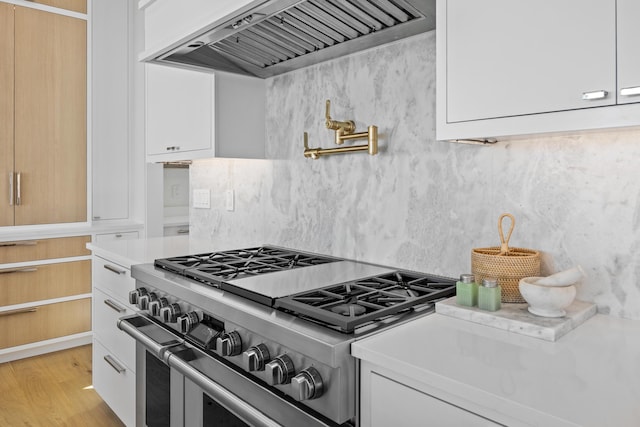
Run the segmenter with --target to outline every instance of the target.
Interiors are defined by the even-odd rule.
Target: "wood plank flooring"
[[[121,427],[123,424],[92,388],[92,360],[91,345],[79,347],[6,363],[0,365],[0,426],[27,426],[31,427],[44,426],[62,426]]]

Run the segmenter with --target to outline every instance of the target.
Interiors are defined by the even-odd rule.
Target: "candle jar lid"
[[[460,277],[460,281],[463,283],[474,283],[475,281],[475,276],[472,274],[461,274]]]
[[[489,288],[495,288],[498,286],[497,279],[495,278],[484,278],[482,281],[482,286]]]

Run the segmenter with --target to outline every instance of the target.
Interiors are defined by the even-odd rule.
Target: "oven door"
[[[290,426],[335,427],[335,423],[325,419],[248,376],[232,365],[187,343],[143,315],[121,317],[117,326],[136,340],[137,386],[136,395],[138,399],[136,416],[138,425],[151,427],[160,426],[180,427],[209,426],[231,427],[240,426],[260,426],[269,427]]]

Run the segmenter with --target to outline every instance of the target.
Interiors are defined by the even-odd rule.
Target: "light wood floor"
[[[42,426],[83,426],[99,427],[124,426],[117,417],[92,388],[92,362],[91,344],[84,346],[6,363],[0,365],[0,426],[27,426],[31,427]]]

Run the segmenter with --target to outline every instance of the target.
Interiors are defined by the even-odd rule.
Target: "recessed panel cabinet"
[[[620,105],[640,102],[640,75],[640,66],[637,52],[640,45],[640,6],[633,0],[564,0],[559,2],[530,0],[514,2],[507,0],[438,0],[437,92],[437,139],[459,139],[640,125],[640,119],[629,108]]]
[[[1,39],[0,44],[1,71],[0,100],[0,181],[1,191],[0,226],[82,222],[86,221],[87,206],[86,201],[87,179],[86,159],[87,153],[86,20],[27,7],[22,7],[0,2]]]

